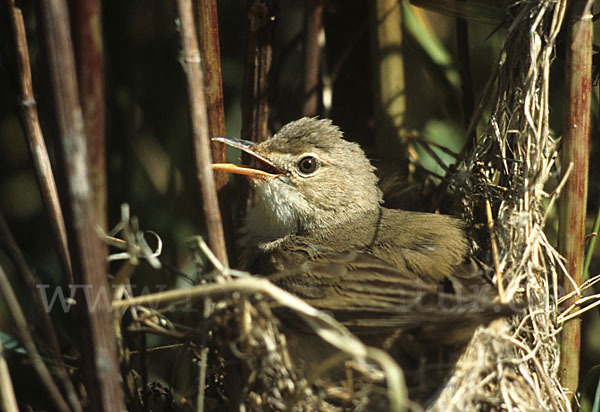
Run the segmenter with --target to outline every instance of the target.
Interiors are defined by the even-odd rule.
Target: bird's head
[[[213,164],[213,169],[248,176],[259,198],[255,213],[260,215],[255,218],[264,220],[263,225],[278,225],[276,232],[291,233],[309,233],[328,228],[352,219],[364,213],[378,208],[382,201],[382,194],[379,188],[375,170],[358,144],[344,140],[340,129],[327,119],[302,118],[285,125],[271,138],[259,144],[226,138],[213,139],[243,150],[255,159],[255,165]]]

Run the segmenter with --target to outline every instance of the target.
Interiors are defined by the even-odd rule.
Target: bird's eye
[[[299,160],[299,161],[297,165],[298,169],[302,174],[307,175],[311,174],[315,172],[319,166],[319,162],[318,161],[315,157],[311,156],[306,156]]]

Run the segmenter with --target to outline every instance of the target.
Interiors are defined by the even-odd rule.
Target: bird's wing
[[[493,301],[489,289],[464,293],[448,293],[441,291],[438,287],[397,269],[371,254],[363,252],[335,252],[323,250],[306,249],[299,246],[294,250],[289,250],[277,258],[280,271],[268,277],[275,283],[305,300],[312,305],[331,314],[355,333],[363,335],[399,332],[415,333],[433,339],[467,329],[471,331],[478,325],[507,314],[509,309]],[[313,255],[307,260],[307,254]]]

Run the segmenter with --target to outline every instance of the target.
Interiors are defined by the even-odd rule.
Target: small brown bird
[[[248,176],[258,198],[256,205],[249,211],[242,230],[242,265],[251,272],[268,276],[285,289],[303,298],[314,306],[327,311],[367,342],[391,349],[398,341],[418,352],[430,345],[448,344],[468,338],[476,326],[501,316],[502,306],[494,302],[492,290],[472,292],[466,286],[472,273],[467,264],[469,248],[462,221],[451,216],[388,209],[384,207],[375,170],[358,144],[344,140],[341,131],[327,119],[303,118],[285,125],[271,138],[259,144],[226,138],[212,139],[243,150],[255,159],[256,165],[213,164],[213,169]],[[476,285],[486,284],[480,277]]]

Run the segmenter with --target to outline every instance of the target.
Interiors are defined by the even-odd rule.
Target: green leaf
[[[488,24],[499,24],[507,17],[506,10],[507,2],[504,0],[411,0],[411,4],[455,18],[461,18],[470,21]]]
[[[592,412],[598,412],[600,409],[600,380],[599,378],[598,382],[594,398],[594,404],[593,402]]]
[[[577,396],[581,400],[591,383],[600,376],[600,364],[594,366],[588,370],[583,380],[580,384]],[[600,380],[598,380],[598,385],[595,393],[594,402],[594,407],[597,409],[591,409],[594,411],[598,411],[598,399],[600,395],[599,391],[600,389]],[[579,408],[579,412],[583,410],[582,408]]]
[[[11,351],[19,354],[26,355],[26,349],[22,346],[20,342],[11,336],[1,331],[0,332],[0,340],[2,341],[2,345],[5,351]]]

